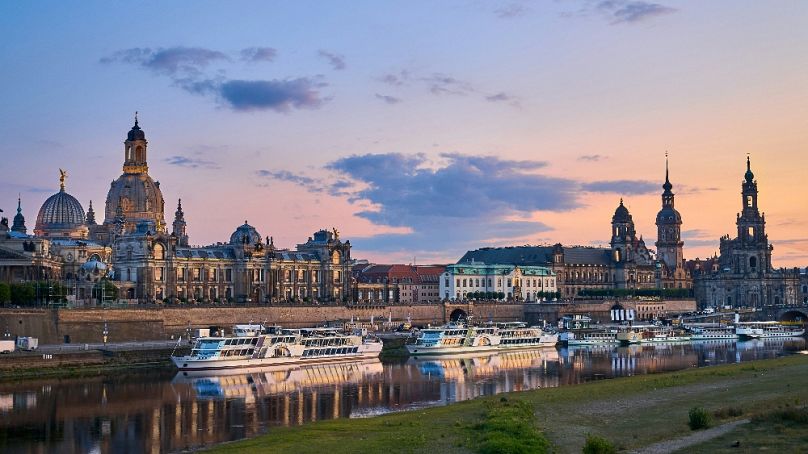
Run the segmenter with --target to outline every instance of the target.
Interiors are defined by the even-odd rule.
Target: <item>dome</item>
[[[619,205],[615,211],[613,218],[612,217],[612,222],[631,222],[632,219],[628,209],[624,206],[622,198]]]
[[[94,258],[93,258],[85,262],[81,267],[81,269],[87,272],[94,272],[92,271],[101,272],[105,272],[108,266],[103,262]]]
[[[671,207],[665,207],[657,213],[656,222],[657,225],[664,224],[681,224],[682,221],[680,213],[675,209]]]
[[[107,196],[105,210],[105,224],[114,223],[117,211],[120,205],[126,224],[126,231],[134,231],[139,222],[152,222],[156,231],[163,231],[165,225],[164,210],[164,199],[158,183],[153,180],[147,173],[125,173],[112,182]]]
[[[230,238],[230,244],[248,244],[252,245],[262,242],[262,237],[253,226],[249,225],[245,219],[245,223],[237,228]]]
[[[79,201],[74,197],[66,192],[63,185],[59,192],[49,197],[43,204],[39,211],[35,226],[35,234],[43,236],[86,237],[87,228],[85,225],[85,213]]]
[[[127,137],[127,141],[141,140],[145,140],[145,132],[138,126],[137,115],[135,118],[135,123],[131,130],[128,133]]]

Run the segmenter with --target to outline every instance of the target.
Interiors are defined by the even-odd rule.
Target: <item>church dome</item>
[[[128,133],[127,138],[128,141],[141,140],[145,140],[145,132],[139,127],[138,122],[136,117],[134,125]]]
[[[238,227],[230,237],[230,244],[248,244],[253,245],[262,241],[262,237],[253,226],[249,225],[245,219],[244,224]]]
[[[35,234],[41,236],[81,238],[86,237],[88,228],[85,225],[85,213],[79,201],[74,197],[66,192],[64,186],[64,177],[63,175],[60,191],[48,198],[41,207],[38,213],[35,226]]]
[[[163,196],[159,186],[159,182],[155,182],[147,173],[125,173],[112,182],[107,196],[105,210],[105,224],[114,223],[119,206],[124,218],[128,231],[134,230],[140,221],[152,222],[158,231],[162,231],[165,225]]]
[[[619,205],[615,211],[613,218],[612,217],[612,222],[631,222],[632,219],[628,209],[624,206],[622,198]]]
[[[656,225],[665,224],[670,224],[675,223],[680,224],[682,222],[680,213],[675,209],[671,207],[663,207],[658,213],[656,219]]]

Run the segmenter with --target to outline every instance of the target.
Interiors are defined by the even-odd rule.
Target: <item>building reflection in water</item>
[[[152,453],[190,449],[271,432],[273,427],[298,425],[326,419],[366,417],[400,410],[445,404],[485,395],[574,384],[605,378],[658,372],[775,357],[787,352],[805,349],[805,339],[769,339],[743,342],[727,341],[619,347],[594,347],[526,350],[494,354],[409,359],[404,362],[382,364],[379,360],[242,371],[219,374],[194,375],[167,371],[140,371],[96,377],[68,379],[32,380],[21,383],[0,383],[0,451],[14,453],[45,452],[148,452]]]

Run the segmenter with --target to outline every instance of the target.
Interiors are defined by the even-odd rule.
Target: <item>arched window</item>
[[[165,259],[165,250],[164,246],[160,243],[156,243],[153,248],[153,253],[154,259],[161,260]]]
[[[141,162],[145,161],[144,150],[145,149],[141,146],[137,146],[139,147],[136,147],[135,156],[136,161]]]
[[[757,266],[757,258],[753,256],[751,258],[750,256],[749,262],[750,268],[755,269]]]

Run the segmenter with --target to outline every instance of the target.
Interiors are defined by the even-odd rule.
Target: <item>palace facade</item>
[[[228,241],[200,247],[189,245],[188,229],[180,199],[169,231],[164,215],[165,203],[159,181],[155,181],[148,173],[148,143],[136,117],[135,123],[124,140],[122,174],[112,182],[107,194],[103,222],[97,224],[91,200],[86,214],[79,200],[66,192],[66,172],[61,171],[59,192],[48,198],[39,210],[33,235],[28,235],[20,203],[11,229],[5,219],[0,227],[0,280],[9,283],[44,280],[61,281],[66,292],[60,299],[84,300],[93,297],[101,279],[112,282],[118,290],[120,298],[134,302],[185,301],[210,302],[216,301],[265,302],[286,300],[309,301],[341,301],[351,297],[351,243],[341,239],[337,230],[320,230],[293,249],[278,248],[271,237],[264,237],[246,221],[235,228]]]

